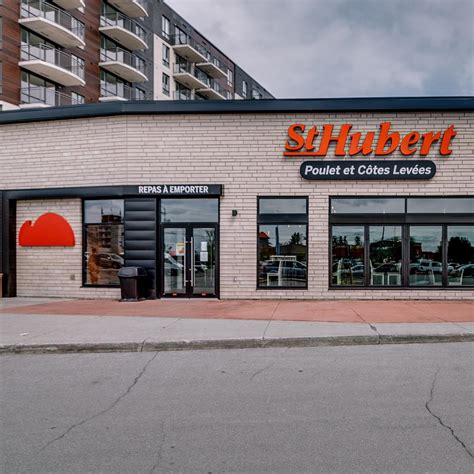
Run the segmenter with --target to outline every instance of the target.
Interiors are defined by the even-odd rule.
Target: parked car
[[[374,272],[379,273],[399,273],[400,271],[401,265],[398,263],[385,263],[383,264],[378,266],[373,269]]]
[[[442,273],[442,263],[437,261],[429,260],[423,260],[423,259],[419,261],[418,266],[418,270],[421,272],[427,272],[431,271],[434,273]]]
[[[262,268],[264,274],[274,274],[278,273],[281,265],[282,277],[291,280],[306,280],[306,275],[307,269],[305,264],[301,262],[295,261],[268,261]]]
[[[474,264],[467,264],[457,267],[454,271],[453,269],[452,275],[453,277],[457,277],[463,275],[463,277],[474,277]]]
[[[123,266],[124,262],[123,258],[116,254],[112,253],[97,253],[97,261],[100,268],[107,268],[118,269]]]
[[[358,264],[351,267],[351,272],[353,276],[358,276],[363,277],[364,273],[364,265],[360,264]]]

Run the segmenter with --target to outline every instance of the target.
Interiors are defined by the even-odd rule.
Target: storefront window
[[[474,198],[407,198],[407,213],[424,214],[428,213],[445,214],[449,213],[456,214],[474,213]]]
[[[124,243],[123,220],[124,200],[86,200],[84,204],[85,250],[84,261],[85,285],[114,286],[120,284],[117,274],[124,262]]]
[[[331,201],[331,214],[369,214],[405,213],[405,198],[333,198]]]
[[[161,199],[161,223],[168,223],[181,222],[183,223],[200,222],[217,223],[219,218],[218,211],[219,203],[218,199],[212,198],[199,198],[195,199]]]
[[[447,232],[448,246],[448,264],[447,268],[448,278],[448,284],[451,286],[470,286],[474,285],[474,226],[448,226]]]
[[[331,286],[363,286],[375,288],[398,287],[433,287],[474,286],[474,257],[473,253],[474,239],[474,197],[397,197],[393,198],[365,197],[358,198],[332,197],[330,203],[330,221],[332,237]]]
[[[257,239],[258,247],[258,288],[307,288],[307,198],[259,198],[258,233]]]
[[[401,226],[370,226],[369,231],[369,253],[370,275],[370,286],[401,286],[402,242]]]
[[[442,286],[442,226],[410,226],[410,255],[409,282],[410,286]]]
[[[332,230],[332,285],[353,286],[357,286],[364,285],[364,226],[334,226]]]

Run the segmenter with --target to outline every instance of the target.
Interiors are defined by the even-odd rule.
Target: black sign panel
[[[161,184],[157,185],[150,185],[128,186],[124,186],[124,194],[128,195],[149,196],[220,196],[222,193],[222,185],[217,185],[183,184]]]
[[[302,178],[309,180],[425,180],[430,179],[436,174],[436,166],[434,162],[427,160],[409,160],[385,161],[381,160],[351,161],[306,161],[301,164],[300,171]]]

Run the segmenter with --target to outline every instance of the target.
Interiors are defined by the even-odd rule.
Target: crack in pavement
[[[38,452],[39,453],[54,443],[60,440],[66,436],[72,431],[77,428],[94,419],[103,415],[112,409],[131,392],[145,372],[152,361],[157,357],[159,353],[157,351],[145,364],[140,372],[126,390],[107,407],[104,409],[76,423],[71,426],[65,431],[60,435],[46,443]]]
[[[441,316],[436,316],[436,318],[445,323],[447,323],[451,324],[471,333],[472,331],[472,330],[463,326],[457,322],[446,320],[440,317]]]
[[[265,336],[271,322],[272,322],[276,312],[280,304],[280,302],[277,302],[274,309],[266,326],[263,332],[262,339],[263,342],[265,340]]]
[[[474,458],[473,454],[463,441],[456,435],[452,427],[444,423],[440,416],[436,415],[432,410],[430,406],[433,400],[435,387],[438,375],[440,371],[440,368],[438,368],[435,373],[433,379],[430,391],[430,396],[429,400],[425,403],[425,407],[429,414],[436,419],[441,426],[449,430],[452,436],[463,448],[468,455],[472,458]]]
[[[354,308],[351,308],[352,310],[356,315],[359,319],[370,327],[371,330],[375,332],[378,338],[378,344],[382,343],[381,342],[382,335],[379,333],[377,327],[363,318]]]
[[[163,420],[161,427],[162,434],[162,438],[159,446],[157,459],[155,463],[152,467],[149,474],[153,474],[153,472],[158,468],[161,461],[162,455],[162,451],[164,444],[166,436],[166,433],[164,429],[165,422]]]
[[[277,362],[279,358],[289,350],[289,347],[287,347],[280,355],[280,356],[275,358],[272,362],[261,369],[260,369],[253,374],[252,375],[250,378],[250,381],[254,381],[252,380],[258,375],[274,366]]]

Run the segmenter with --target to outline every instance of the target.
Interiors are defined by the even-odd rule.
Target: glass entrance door
[[[216,284],[217,280],[217,229],[215,225],[186,224],[188,225],[164,225],[162,233],[163,250],[162,271],[162,296],[183,297],[210,297],[217,296]]]
[[[191,245],[193,256],[190,269],[191,273],[192,291],[194,296],[214,296],[216,293],[216,231],[214,227],[192,227]]]

